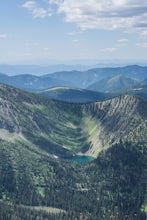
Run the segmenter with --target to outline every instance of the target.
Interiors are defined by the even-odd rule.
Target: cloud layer
[[[142,0],[141,2],[138,0],[85,0],[87,1],[79,0],[50,0],[49,3],[52,4],[56,4],[58,7],[58,13],[64,13],[65,15],[65,20],[68,22],[72,22],[77,23],[80,28],[83,29],[117,29],[140,28],[146,28],[147,26],[147,2],[146,0]]]
[[[138,1],[140,0],[85,0],[87,1],[79,0],[47,0],[49,8],[38,7],[35,0],[30,0],[23,4],[23,7],[27,8],[33,15],[35,17],[42,17],[50,16],[52,13],[50,7],[54,8],[54,12],[60,14],[64,14],[66,22],[72,22],[77,24],[82,30],[91,29],[107,29],[105,30],[122,29],[128,30],[133,29],[138,29],[145,30],[147,27],[147,0]]]

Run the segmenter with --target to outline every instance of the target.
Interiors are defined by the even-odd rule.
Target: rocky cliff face
[[[125,95],[121,96],[105,101],[96,103],[89,104],[84,106],[85,117],[89,117],[94,123],[92,124],[94,125],[90,130],[88,126],[89,121],[85,121],[85,130],[88,134],[93,128],[93,133],[90,138],[91,142],[91,148],[88,152],[93,154],[97,153],[103,148],[107,148],[113,144],[120,141],[120,140],[125,141],[139,142],[143,142],[147,140],[147,102],[144,101],[134,96]]]

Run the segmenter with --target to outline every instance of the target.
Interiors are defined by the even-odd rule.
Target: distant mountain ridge
[[[42,75],[59,71],[68,71],[77,70],[82,71],[86,70],[90,68],[89,66],[77,64],[78,65],[66,65],[62,64],[52,65],[18,65],[12,65],[0,64],[0,72],[7,74],[12,76],[17,75],[31,74],[39,76]]]
[[[55,79],[50,77],[46,78],[48,79],[37,76],[28,74],[23,75],[9,76],[4,74],[0,74],[0,83],[2,83],[10,85],[15,87],[18,88],[30,91],[39,90],[40,90],[51,87],[56,86],[61,86],[59,85],[68,86],[73,86],[72,83],[67,82],[63,80]]]
[[[74,71],[68,72],[70,71],[64,72],[64,71],[46,75],[45,77],[51,77],[61,79],[65,79],[69,82],[71,82],[74,84],[76,84],[76,87],[81,88],[86,88],[95,82],[105,78],[120,74],[128,77],[136,79],[141,80],[145,79],[147,75],[147,67],[142,67],[137,65],[134,65],[130,66],[121,67],[105,68],[100,68],[90,69],[86,71],[81,72],[79,71]]]
[[[92,84],[105,78],[111,77],[120,74],[124,76],[124,77],[128,77],[139,80],[144,80],[147,76],[147,67],[143,67],[135,65],[134,66],[130,66],[114,68],[100,68],[92,69],[85,71],[65,71],[57,72],[50,74],[39,76],[34,75],[30,74],[19,75],[13,76],[9,76],[4,74],[0,74],[0,83],[4,83],[13,86],[23,89],[31,91],[47,89],[53,87],[62,86],[78,88],[85,89],[89,87]]]
[[[94,83],[87,88],[88,89],[93,91],[106,92],[111,92],[116,89],[121,89],[129,87],[132,87],[138,84],[139,80],[133,79],[121,74],[117,75],[113,75],[112,77],[105,78],[99,81]]]

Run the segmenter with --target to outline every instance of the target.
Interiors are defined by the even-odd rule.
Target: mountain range
[[[105,68],[100,68],[90,69],[86,71],[80,72],[81,71],[61,72],[54,73],[50,75],[46,75],[45,77],[49,77],[49,76],[54,78],[63,79],[61,80],[65,79],[69,82],[71,82],[77,85],[77,87],[84,88],[86,88],[95,82],[99,81],[102,79],[116,75],[120,75],[120,74],[128,77],[133,78],[140,80],[146,79],[147,67],[143,67],[135,65],[131,65],[133,66],[118,67],[112,68],[109,67]]]
[[[0,64],[0,72],[3,73],[13,76],[16,75],[22,75],[29,74],[38,75],[36,76],[42,75],[59,71],[70,71],[75,70],[84,71],[90,68],[90,66],[78,64],[76,65],[69,65],[59,64],[44,66],[46,65],[14,65]]]
[[[9,76],[4,74],[0,74],[0,82],[5,83],[0,85],[0,171],[1,175],[0,182],[0,219],[10,220],[14,219],[21,220],[32,220],[36,219],[43,220],[113,220],[146,220],[147,201],[146,186],[147,172],[146,174],[147,156],[147,96],[146,67],[132,66],[126,67],[114,68],[101,68],[80,72],[81,71],[61,72],[42,76],[28,75],[23,75]],[[96,86],[97,91],[86,90],[91,84],[91,87]],[[99,92],[100,88],[104,92]]]
[[[51,87],[56,86],[61,86],[59,85],[68,86],[73,86],[72,83],[67,82],[62,80],[54,79],[50,77],[46,78],[39,77],[34,75],[28,75],[30,74],[23,75],[9,76],[4,74],[0,74],[0,83],[4,83],[10,85],[15,86],[15,87],[30,91],[40,90]]]
[[[79,219],[104,220],[117,219],[124,220],[124,216],[128,216],[129,220],[145,219],[146,200],[145,199],[145,183],[146,177],[145,170],[147,158],[146,159],[147,133],[147,102],[137,97],[130,95],[124,95],[103,101],[83,104],[55,101],[5,85],[0,85],[0,170],[1,174],[0,183],[0,219],[6,219],[33,220],[35,216],[41,219],[60,220]],[[74,157],[80,157],[91,158],[91,162],[83,164],[72,161]]]
[[[90,85],[101,80],[105,78],[110,77],[121,74],[124,77],[130,77],[132,80],[133,86],[135,81],[134,79],[143,80],[146,78],[147,67],[133,66],[126,66],[128,67],[108,68],[102,68],[92,69],[85,71],[67,71],[57,72],[50,74],[39,76],[28,74],[12,76],[9,76],[5,74],[0,74],[0,83],[4,83],[21,88],[27,90],[40,90],[47,89],[51,87],[61,86],[65,86],[69,87],[78,88],[84,89],[89,88]],[[124,80],[128,81],[128,78]]]

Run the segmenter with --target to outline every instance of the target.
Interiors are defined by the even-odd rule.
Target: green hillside
[[[42,219],[57,220],[81,219],[86,220],[109,220],[113,219],[118,220],[145,220],[146,200],[145,185],[146,187],[147,139],[147,102],[137,97],[126,95],[101,102],[82,104],[73,104],[50,100],[2,84],[0,87],[0,171],[1,175],[0,182],[0,219],[11,220],[11,219],[26,220]],[[96,157],[91,162],[84,164],[76,163],[70,160],[71,156],[77,154],[82,154]]]

